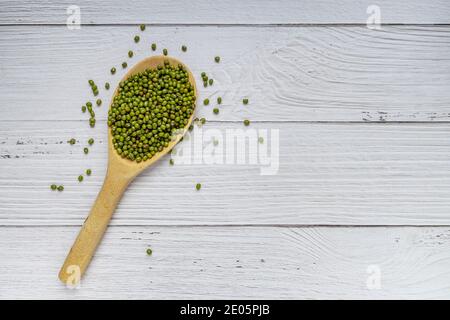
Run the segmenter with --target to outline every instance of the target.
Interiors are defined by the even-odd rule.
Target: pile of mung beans
[[[194,110],[195,98],[194,87],[190,84],[188,73],[182,65],[172,66],[166,61],[163,66],[159,66],[155,69],[148,69],[132,76],[120,83],[117,95],[114,98],[108,116],[108,124],[111,129],[114,148],[121,157],[138,162],[145,161],[164,149],[170,142],[174,133],[186,126]]]

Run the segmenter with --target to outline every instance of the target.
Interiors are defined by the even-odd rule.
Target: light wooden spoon
[[[139,163],[125,159],[118,155],[112,144],[111,129],[108,127],[108,164],[106,176],[102,187],[93,206],[78,235],[60,271],[59,276],[60,280],[67,284],[76,285],[79,281],[87,268],[94,253],[101,240],[116,207],[123,193],[131,181],[144,170],[170,151],[179,141],[192,123],[194,111],[185,127],[177,136],[176,135],[165,149],[155,155],[147,161]],[[176,66],[180,64],[184,66],[188,73],[190,82],[193,87],[196,100],[198,96],[194,77],[191,71],[183,64],[175,58],[164,56],[152,56],[141,61],[128,71],[121,81],[125,80],[132,75],[143,71],[149,68],[153,69],[167,61],[172,65]],[[112,96],[117,96],[118,86]]]

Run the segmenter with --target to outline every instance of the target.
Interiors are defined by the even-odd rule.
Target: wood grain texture
[[[450,227],[404,227],[396,225],[450,225],[450,144],[448,123],[450,119],[450,25],[450,14],[450,6],[446,0],[418,1],[320,0],[178,1],[80,1],[82,30],[68,30],[65,25],[70,1],[3,0],[0,12],[0,199],[0,299],[25,299],[138,298],[151,299],[272,298],[277,299],[450,298]],[[280,129],[280,167],[277,175],[261,176],[259,166],[187,165],[169,166],[167,157],[136,180],[124,197],[80,289],[68,290],[57,279],[58,269],[99,191],[106,168],[106,108],[112,92],[101,92],[104,107],[97,109],[97,127],[91,130],[79,107],[92,97],[86,80],[93,78],[101,89],[107,80],[113,89],[123,73],[119,64],[126,60],[129,65],[151,54],[150,44],[154,42],[189,65],[197,76],[204,70],[216,80],[214,86],[200,91],[200,100],[222,96],[224,102],[219,116],[214,117],[211,107],[199,109],[198,116],[213,120],[203,128],[221,130],[242,128],[241,120],[252,119],[251,129]],[[382,30],[369,30],[365,26],[369,4],[381,7]],[[380,268],[381,288],[369,290],[367,284],[369,266]],[[95,172],[80,185],[75,178],[89,167]],[[81,151],[90,136],[96,140],[88,156]],[[54,182],[66,185],[63,193],[49,191],[49,185]],[[138,32],[139,23],[149,23],[146,33]],[[74,147],[64,142],[74,136],[78,141]],[[242,97],[250,97],[250,106],[242,107]],[[132,41],[134,34],[142,35],[139,46]],[[108,71],[113,66],[120,67],[113,78]],[[204,184],[200,193],[195,191],[195,182]],[[131,61],[126,56],[130,48],[136,53]],[[219,65],[212,62],[215,55],[223,57]],[[179,51],[182,44],[189,46],[187,54]],[[150,258],[144,252],[149,246],[154,252]],[[305,225],[343,225],[336,228]],[[379,227],[356,227],[351,225],[375,225]]]
[[[141,23],[160,24],[311,24],[354,23],[365,24],[368,17],[367,8],[375,4],[380,7],[382,23],[388,23],[441,24],[450,22],[450,8],[446,0],[430,0],[426,1],[414,0],[393,1],[389,0],[343,0],[339,1],[327,0],[308,1],[304,0],[280,0],[276,1],[262,0],[250,0],[244,1],[232,0],[216,1],[200,0],[184,1],[180,0],[164,1],[135,0],[125,2],[117,0],[100,0],[96,1],[80,0],[74,2],[69,0],[57,1],[50,1],[28,0],[23,1],[3,0],[0,15],[0,24],[32,24],[38,23],[65,24],[68,17],[66,13],[67,7],[75,4],[81,8],[81,24],[137,24]]]
[[[42,299],[46,298],[63,299],[93,298],[98,299],[187,299],[233,299],[240,298],[305,299],[424,298],[450,298],[450,228],[294,228],[216,227],[178,228],[150,227],[110,227],[79,289],[71,290],[64,287],[57,279],[57,272],[67,250],[77,231],[75,227],[42,227],[24,228],[0,227],[0,250],[2,257],[0,264],[0,299]],[[380,272],[380,289],[368,289],[367,284],[370,268],[377,268]],[[153,255],[149,257],[145,252],[148,247],[152,247]]]
[[[109,81],[114,88],[124,72],[120,66],[123,60],[130,65],[151,54],[150,43],[158,43],[158,53],[164,48],[169,48],[169,54],[179,58],[191,68],[201,85],[200,72],[205,71],[216,80],[211,88],[200,88],[200,99],[222,95],[224,103],[218,121],[247,119],[256,120],[299,121],[450,121],[450,87],[450,27],[384,27],[379,32],[362,27],[175,27],[153,27],[144,33],[138,46],[132,40],[137,31],[135,26],[93,26],[71,31],[62,26],[10,26],[0,28],[0,66],[3,84],[0,88],[0,120],[64,120],[85,119],[79,107],[92,97],[87,81],[92,78],[99,84],[101,97],[107,104],[111,93],[102,91],[104,81]],[[205,107],[199,111],[199,116],[211,117],[211,109]],[[135,50],[135,57],[128,60],[127,53],[129,49]],[[118,67],[117,75],[111,76],[109,71],[112,66]],[[250,98],[250,104],[244,107],[241,100],[246,96]],[[188,45],[188,53],[182,53],[180,49],[182,44]],[[216,55],[223,57],[220,64],[213,62]]]
[[[450,130],[447,124],[354,124],[266,123],[254,123],[248,128],[262,130],[279,129],[279,169],[276,175],[261,175],[261,167],[268,167],[259,162],[254,165],[198,164],[169,166],[168,158],[164,158],[149,170],[141,174],[130,186],[120,204],[113,219],[113,224],[203,225],[214,224],[353,224],[361,225],[432,224],[449,224],[450,196]],[[105,122],[99,122],[93,131],[86,121],[42,122],[2,122],[0,133],[0,223],[16,225],[45,224],[80,225],[85,218],[100,188],[106,169],[107,155]],[[207,122],[203,130],[218,129],[221,134],[230,129],[243,129],[242,123],[227,123]],[[265,146],[273,146],[270,134],[264,144],[253,147],[249,153],[265,152]],[[90,167],[94,174],[80,184],[76,177]],[[62,183],[66,187],[63,193],[53,192],[48,188],[51,183]],[[96,141],[88,155],[82,153],[89,137],[94,137]],[[205,156],[212,150],[210,138],[204,137],[206,143]],[[72,147],[65,142],[74,136],[79,142]],[[204,185],[199,193],[195,189],[197,181]],[[97,107],[98,114],[107,111]],[[182,143],[188,144],[193,138]]]

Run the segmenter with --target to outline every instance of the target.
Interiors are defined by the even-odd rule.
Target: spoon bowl
[[[118,154],[113,145],[111,128],[108,126],[108,163],[106,176],[102,187],[93,206],[64,262],[59,274],[60,281],[70,285],[76,285],[84,274],[100,242],[118,203],[122,195],[132,180],[143,171],[169,152],[180,140],[184,135],[193,121],[195,110],[195,103],[194,110],[185,127],[176,134],[165,148],[147,160],[139,163],[123,158]],[[163,66],[165,61],[168,61],[170,65],[175,66],[182,65],[188,73],[189,81],[193,87],[196,101],[198,97],[195,80],[191,71],[181,62],[175,58],[164,56],[154,56],[142,60],[131,68],[122,78],[121,82],[136,74],[144,71],[147,69],[154,69],[159,66]],[[111,100],[111,104],[118,92],[119,87],[117,87]]]

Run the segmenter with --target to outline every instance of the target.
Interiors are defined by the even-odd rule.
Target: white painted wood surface
[[[101,299],[120,298],[164,299],[209,299],[213,298],[234,299],[238,298],[309,299],[325,298],[334,299],[356,298],[360,299],[403,298],[448,298],[450,287],[450,228],[345,228],[201,227],[110,227],[85,278],[78,290],[67,289],[57,281],[58,263],[62,263],[66,251],[78,231],[76,227],[0,227],[0,251],[2,255],[0,266],[0,298],[43,298],[70,299],[93,298]],[[374,270],[380,271],[380,290],[367,285],[368,277],[374,274]],[[149,257],[145,252],[148,247],[153,248],[153,255]]]
[[[72,5],[77,5],[81,11],[81,23],[86,24],[136,24],[140,23],[157,24],[316,24],[349,23],[365,24],[368,17],[367,8],[372,5],[377,5],[380,9],[383,23],[441,24],[450,22],[450,9],[446,0],[396,0],[342,0],[338,1],[328,0],[317,0],[313,1],[301,0],[248,0],[244,1],[234,0],[213,1],[205,0],[195,0],[185,1],[181,0],[161,1],[135,0],[131,1],[107,0],[99,0],[95,1],[81,0],[74,2],[70,0],[54,1],[25,0],[21,1],[2,0],[2,9],[0,13],[0,24],[65,24],[67,19],[66,9]]]
[[[252,123],[249,128],[259,130],[279,129],[279,169],[276,175],[261,175],[261,168],[268,165],[254,165],[198,164],[169,166],[168,156],[144,173],[130,186],[120,204],[112,223],[121,225],[152,224],[162,225],[285,224],[430,225],[450,224],[450,127],[446,124],[368,124],[276,123]],[[15,225],[45,224],[81,225],[99,190],[105,173],[107,155],[105,122],[99,122],[93,131],[86,121],[45,122],[38,121],[16,122],[4,122],[0,134],[0,150],[0,223]],[[227,129],[245,128],[242,123],[228,123],[212,122],[203,126],[203,132],[218,128],[224,137]],[[76,178],[89,167],[95,173],[80,185]],[[64,183],[64,193],[49,192],[48,186],[52,183]],[[83,148],[91,136],[97,140],[88,155],[83,154]],[[225,142],[212,149],[209,137],[205,136],[206,157],[209,149],[222,150]],[[273,144],[270,135],[262,146],[257,144],[262,152]],[[66,143],[73,136],[79,140],[74,147]],[[194,190],[197,182],[203,183],[201,193]],[[250,149],[248,153],[257,154],[258,149]],[[98,108],[98,114],[107,110]],[[181,144],[187,145],[193,138]]]
[[[382,30],[366,29],[368,1],[347,0],[343,1],[183,1],[77,1],[82,11],[82,30],[68,30],[65,25],[69,1],[2,1],[0,5],[0,200],[0,299],[49,298],[64,299],[99,298],[194,299],[229,298],[408,298],[450,298],[450,222],[450,160],[449,110],[450,102],[450,6],[447,0],[376,1],[381,10]],[[111,97],[101,89],[103,107],[96,109],[98,125],[91,130],[79,108],[91,98],[86,80],[92,78],[101,86],[108,80],[114,88],[123,71],[111,77],[108,70],[126,60],[130,64],[152,53],[148,47],[153,42],[185,61],[197,75],[206,70],[216,80],[213,87],[201,90],[201,98],[221,96],[225,99],[219,117],[211,114],[212,107],[200,107],[198,114],[210,120],[203,129],[242,129],[242,119],[252,119],[251,129],[280,129],[280,167],[277,176],[261,176],[258,166],[169,166],[167,158],[135,181],[127,192],[80,289],[71,291],[58,283],[57,272],[101,184],[106,165],[106,107]],[[366,284],[370,265],[381,272],[381,289],[370,290]],[[80,186],[75,177],[89,166],[95,173]],[[81,151],[89,136],[97,140],[87,157]],[[59,181],[67,187],[63,193],[51,192],[48,184]],[[71,147],[64,142],[73,136],[81,143]],[[144,34],[137,30],[137,23],[150,24]],[[200,193],[193,189],[197,180],[204,185]],[[125,56],[130,48],[136,53],[130,62]],[[242,96],[250,97],[250,105],[242,107]],[[151,258],[144,253],[149,245],[155,251]],[[132,41],[134,34],[142,35],[138,46]],[[189,47],[186,54],[178,50],[183,43]],[[219,65],[212,62],[215,55],[223,57]]]
[[[449,121],[450,113],[450,27],[385,26],[380,32],[361,27],[154,27],[141,34],[141,41],[137,46],[133,41],[134,34],[138,33],[135,26],[115,26],[87,27],[72,31],[63,26],[5,26],[0,29],[0,52],[4,82],[0,89],[0,105],[16,107],[3,108],[1,116],[3,120],[72,120],[86,118],[80,111],[81,105],[92,98],[87,81],[91,78],[99,82],[102,99],[109,101],[110,95],[102,90],[105,80],[115,86],[124,72],[120,66],[122,60],[131,63],[152,54],[150,43],[157,42],[159,53],[165,46],[172,55],[185,61],[200,81],[200,72],[207,71],[215,80],[214,86],[201,91],[201,99],[221,94],[223,98],[220,120],[241,120],[246,117],[254,121]],[[211,108],[199,108],[199,116],[211,117]],[[249,106],[243,107],[241,101],[244,96],[252,97]],[[116,76],[111,76],[109,70],[113,66],[119,67]],[[126,53],[132,48],[136,56],[129,60]],[[188,47],[188,52],[182,54],[180,47],[184,42]],[[216,64],[212,58],[221,55],[221,64]],[[50,87],[53,95],[47,94]]]

